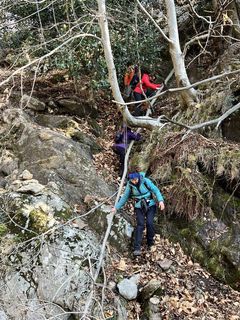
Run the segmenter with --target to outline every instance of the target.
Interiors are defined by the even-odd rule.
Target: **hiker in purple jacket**
[[[124,124],[120,132],[117,133],[115,137],[115,143],[112,147],[115,153],[119,155],[120,159],[120,176],[122,176],[124,169],[124,162],[125,156],[129,143],[133,140],[138,141],[141,139],[141,135],[138,133],[133,132],[130,128],[125,125]]]

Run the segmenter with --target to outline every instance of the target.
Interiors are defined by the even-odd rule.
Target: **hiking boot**
[[[141,251],[139,250],[134,250],[133,255],[136,256],[140,256],[141,255]]]

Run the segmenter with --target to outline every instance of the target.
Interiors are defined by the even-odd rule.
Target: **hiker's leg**
[[[136,219],[137,221],[137,225],[135,229],[135,237],[134,246],[134,250],[140,250],[141,248],[142,239],[143,235],[145,220],[145,215],[141,209],[137,208],[135,208]]]
[[[122,177],[124,170],[125,153],[125,149],[121,149],[120,151],[119,149],[120,164],[120,177]]]
[[[119,175],[121,178],[124,170],[124,165],[125,153],[125,149],[121,147],[115,146],[112,147],[112,148],[115,153],[119,156]]]
[[[147,242],[148,246],[151,246],[153,244],[155,232],[154,225],[154,218],[156,211],[156,205],[154,205],[150,207],[149,208],[146,215],[146,219],[147,237]]]
[[[136,103],[135,105],[135,109],[133,113],[134,116],[140,116],[142,115],[141,104],[142,103]],[[136,102],[139,101],[143,100],[144,98],[145,97],[141,94],[136,92],[134,92],[134,98]]]

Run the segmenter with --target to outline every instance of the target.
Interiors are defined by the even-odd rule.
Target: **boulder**
[[[127,220],[127,216],[120,214],[116,214],[113,219],[111,230],[109,237],[110,244],[117,248],[119,252],[127,253],[131,253],[132,251],[131,245],[134,228],[133,227],[131,221]],[[111,212],[111,206],[103,205],[95,211],[89,214],[86,218],[89,226],[99,234],[103,234],[107,229],[109,216]],[[97,203],[94,205],[92,203],[91,207],[97,205]]]
[[[35,193],[28,190],[24,192],[18,186],[18,184],[12,184],[0,198],[7,204],[11,221],[7,228],[13,233],[18,232],[20,238],[22,234],[25,237],[30,238],[46,231],[59,223],[59,219],[66,219],[70,217],[73,210],[60,196],[60,191],[53,187],[51,183],[46,186],[42,186],[41,192]],[[11,191],[15,187],[16,191]]]
[[[37,111],[41,111],[45,110],[46,106],[45,103],[44,103],[37,99],[31,96],[24,94],[21,99],[21,106],[24,108],[28,108]]]
[[[15,136],[15,157],[21,158],[21,163],[18,168],[20,173],[26,169],[32,173],[34,177],[40,184],[45,185],[51,181],[56,183],[61,191],[66,201],[72,204],[82,203],[86,195],[92,195],[102,197],[108,197],[114,192],[114,188],[108,185],[97,173],[93,163],[91,147],[83,142],[77,142],[59,132],[54,131],[49,128],[44,128],[37,126],[31,122],[31,120],[22,110],[10,109],[4,113],[4,121],[10,125],[15,121],[15,116],[18,116],[17,133]],[[7,178],[9,185],[15,178],[10,174]]]
[[[117,284],[117,285],[120,295],[122,295],[125,299],[130,300],[136,299],[138,293],[138,289],[137,285],[139,280],[139,275],[135,275],[128,279],[124,279]]]
[[[155,279],[151,279],[144,287],[140,289],[139,299],[142,301],[149,300],[156,292],[160,293],[158,295],[162,294],[161,283],[160,281]]]
[[[8,318],[4,311],[0,310],[0,320],[8,320]]]
[[[0,172],[5,176],[9,175],[10,174],[15,170],[18,168],[18,158],[11,152],[7,150],[4,150],[1,155],[0,164]]]
[[[22,178],[24,180],[30,180],[34,177],[33,176],[28,170],[24,170],[21,175],[20,178]]]
[[[2,272],[0,283],[0,295],[3,319],[6,312],[11,319],[38,320],[41,318],[57,318],[63,320],[69,319],[69,311],[76,312],[83,310],[86,296],[89,294],[91,287],[91,266],[87,261],[96,261],[100,250],[98,241],[94,235],[89,231],[85,231],[77,229],[70,225],[64,225],[60,228],[55,230],[49,238],[42,238],[41,243],[36,239],[23,245],[14,246],[14,248],[10,255],[7,269]]]
[[[163,269],[161,270],[167,271],[171,266],[173,262],[172,260],[168,259],[164,259],[158,262],[158,263],[161,268]]]
[[[72,99],[74,98],[62,98],[57,101],[57,102],[59,106],[59,110],[58,108],[59,113],[65,113],[76,116],[83,117],[91,116],[92,118],[96,118],[98,114],[96,106],[94,105],[94,101],[90,100],[90,101],[78,98]]]

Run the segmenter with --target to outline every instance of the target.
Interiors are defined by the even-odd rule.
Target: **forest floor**
[[[150,280],[155,279],[161,283],[160,305],[159,310],[161,315],[161,319],[170,320],[192,319],[211,320],[217,319],[228,320],[236,320],[240,319],[240,292],[234,290],[227,285],[221,283],[215,279],[197,263],[193,261],[189,256],[185,254],[178,243],[172,243],[167,239],[162,238],[157,234],[155,244],[150,251],[144,250],[141,257],[137,259],[133,259],[127,251],[125,255],[121,255],[111,248],[110,251],[108,264],[105,265],[105,271],[107,283],[111,282],[116,284],[120,279],[126,278],[138,273],[140,274],[140,280],[139,287],[145,286]],[[104,136],[98,139],[98,143],[102,145],[103,151],[95,155],[95,165],[99,173],[103,175],[107,181],[119,184],[118,169],[118,158],[113,152],[111,147],[113,143],[115,132],[121,127],[122,122],[120,113],[116,111],[116,107],[112,102],[109,92],[97,90],[94,94],[97,99],[99,114],[98,123],[104,131]],[[69,82],[54,86],[45,79],[45,87],[42,82],[36,82],[36,86],[43,95],[61,94],[62,96],[76,94],[73,90],[73,84]],[[128,320],[142,319],[142,304],[137,300],[127,302]],[[116,310],[112,309],[110,305],[114,298],[118,293],[114,290],[106,291],[105,296],[107,300],[105,311],[105,319],[115,319]],[[168,109],[175,106],[166,97],[165,101],[160,102],[157,110],[161,112],[167,105]],[[83,120],[81,123],[83,131],[90,133],[87,121]],[[161,266],[166,262],[169,266],[166,270]],[[143,129],[143,135],[148,135]]]
[[[171,243],[168,239],[164,239],[156,235],[155,243],[150,252],[145,250],[140,258],[135,260],[130,257],[119,256],[110,263],[106,268],[106,273],[108,281],[116,281],[116,279],[127,278],[137,273],[141,274],[139,286],[142,287],[149,283],[152,279],[159,281],[161,285],[160,304],[159,310],[161,315],[161,319],[170,320],[191,319],[212,320],[216,319],[229,320],[235,320],[240,319],[240,293],[234,290],[230,287],[221,283],[215,279],[197,263],[192,261],[190,257],[183,253],[182,249],[178,243]],[[141,302],[135,300],[128,302],[127,307],[129,314],[129,320],[142,319],[141,316],[143,312]],[[168,265],[167,269],[164,266]]]

